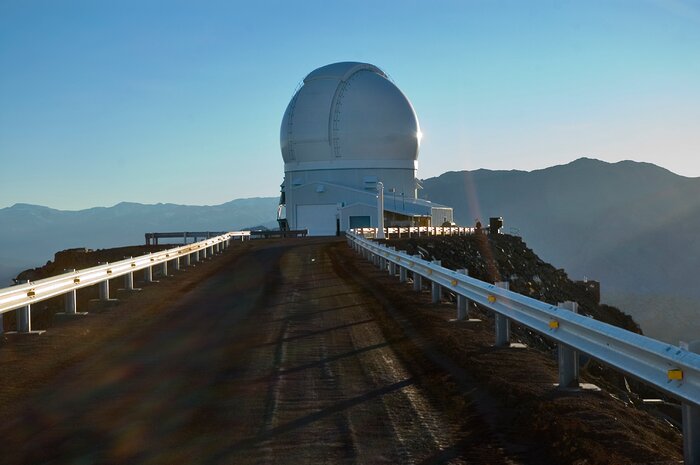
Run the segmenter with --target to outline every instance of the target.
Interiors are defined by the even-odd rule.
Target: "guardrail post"
[[[457,317],[456,319],[460,321],[465,320],[468,318],[467,312],[468,300],[464,295],[457,294]],[[468,275],[468,269],[460,269],[456,271],[461,274]]]
[[[431,281],[431,295],[432,303],[435,304],[440,302],[442,294],[442,289],[440,285],[435,281]],[[439,266],[441,265],[441,260],[433,260],[432,263]]]
[[[495,311],[495,346],[509,346],[510,336],[510,320],[506,317],[502,315]],[[494,286],[505,289],[509,289],[509,282],[496,282]]]
[[[31,333],[31,305],[27,305],[24,307],[22,307],[16,310],[16,324],[18,333]],[[28,280],[23,280],[21,284],[25,284],[31,282]]]
[[[77,293],[75,289],[68,291],[65,295],[65,315],[77,315]]]
[[[189,267],[191,264],[191,255],[190,253],[186,253],[184,257],[185,264],[184,262],[185,267]]]
[[[687,403],[682,403],[682,420],[683,432],[684,454],[684,465],[700,465],[700,407]],[[681,347],[691,352],[700,353],[700,340],[688,343],[680,343]]]
[[[99,300],[102,301],[109,301],[110,299],[109,286],[109,279],[104,279],[106,280],[102,281],[98,284],[99,288]]]
[[[579,381],[579,355],[577,351],[562,343],[558,343],[559,388],[563,388],[578,387]],[[570,301],[557,304],[559,308],[566,309],[578,314],[578,303]]]
[[[179,271],[181,267],[180,264],[180,257],[178,256],[173,260],[174,268],[177,271]]]
[[[124,276],[124,290],[130,291],[134,291],[135,290],[134,285],[134,276],[133,272],[130,272],[125,275]]]
[[[441,286],[437,283],[433,281],[431,283],[431,299],[433,304],[439,303],[441,299]]]
[[[149,266],[144,269],[144,281],[149,283],[153,282],[153,273],[152,266]]]
[[[31,333],[31,304],[26,306],[18,309],[17,312],[17,333]]]
[[[413,290],[417,292],[421,292],[422,288],[422,276],[415,271],[413,271]]]
[[[162,268],[161,270],[163,278],[168,276],[168,260],[167,260],[162,263]]]
[[[403,283],[407,281],[407,269],[403,266],[399,265],[399,280],[402,284]]]
[[[199,260],[199,251],[196,251],[191,254],[191,255],[193,263],[197,263]]]
[[[66,315],[77,315],[77,293],[75,289],[72,290],[68,291],[65,295],[64,311]],[[65,272],[68,273],[75,272],[75,269],[66,269]]]
[[[685,465],[700,465],[700,408],[683,402],[682,407],[683,441],[684,443],[684,461]]]
[[[396,263],[388,259],[387,259],[389,271],[388,270],[389,274],[393,277],[397,274]],[[387,248],[391,251],[395,252],[396,248],[392,246],[392,247]]]

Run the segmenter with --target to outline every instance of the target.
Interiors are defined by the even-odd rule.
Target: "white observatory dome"
[[[352,62],[339,62],[319,68],[309,74],[290,102],[284,114],[280,134],[281,149],[286,171],[310,169],[367,167],[416,169],[421,134],[415,111],[406,96],[390,81],[382,70],[371,64]]]
[[[417,162],[421,133],[415,111],[407,98],[388,78],[382,70],[372,64],[353,62],[340,62],[321,67],[308,74],[286,108],[280,131],[281,149],[284,161],[284,180],[280,187],[280,200],[278,211],[280,230],[295,233],[301,231],[313,236],[336,235],[353,228],[380,227],[385,224],[394,227],[439,225],[452,222],[453,214],[451,208],[418,198]]]

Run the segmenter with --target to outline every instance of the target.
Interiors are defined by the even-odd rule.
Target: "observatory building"
[[[281,229],[308,229],[310,235],[333,235],[351,228],[378,226],[378,186],[383,185],[385,226],[439,226],[453,219],[452,209],[417,198],[418,182],[416,178],[417,160],[421,137],[420,127],[414,110],[408,99],[378,67],[367,63],[341,62],[321,67],[308,74],[288,105],[281,124],[280,136],[281,150],[285,165],[278,217]]]

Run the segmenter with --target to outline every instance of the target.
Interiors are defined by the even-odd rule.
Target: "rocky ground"
[[[238,243],[223,255],[163,279],[134,293],[116,292],[121,301],[111,307],[89,302],[87,289],[82,306],[91,313],[71,320],[45,318],[47,332],[40,336],[3,335],[0,345],[0,463],[266,463],[334,463],[615,464],[680,463],[681,437],[677,429],[610,391],[556,391],[557,368],[546,345],[522,349],[494,348],[492,326],[487,314],[472,309],[482,322],[455,323],[453,303],[431,304],[427,289],[420,294],[357,257],[342,241],[331,238]],[[62,302],[58,299],[36,313],[60,311]],[[544,263],[536,270],[544,284],[548,278]],[[525,281],[533,282],[524,270],[516,271]],[[441,245],[419,247],[437,250]]]
[[[108,263],[176,247],[173,243],[148,246],[144,245],[92,250],[83,248],[69,249],[57,252],[54,256],[54,260],[48,261],[44,266],[25,270],[18,274],[16,278],[16,282],[22,282],[26,280],[35,281],[64,273],[68,270],[89,268],[104,263]],[[62,311],[64,301],[61,296],[32,306],[32,323],[33,329],[50,327],[56,323],[56,313]],[[93,299],[98,298],[98,289],[94,286],[77,291],[77,298],[78,311],[84,311]],[[16,327],[16,315],[14,311],[0,316],[0,318],[4,318],[4,327],[8,329]],[[110,287],[112,293],[124,286],[124,278],[110,279]],[[154,270],[154,276],[159,277],[160,270],[157,266]]]
[[[558,269],[540,259],[519,237],[505,234],[490,235],[486,233],[466,236],[394,239],[383,241],[388,245],[429,260],[441,260],[441,265],[451,269],[467,269],[470,276],[487,282],[508,281],[510,290],[555,305],[560,302],[573,301],[579,304],[579,313],[624,329],[641,334],[641,329],[631,316],[612,306],[599,303],[596,296],[582,283],[570,280],[564,269]],[[662,394],[635,380],[626,378],[617,372],[593,361],[589,361],[584,357],[583,371],[589,380],[607,388],[626,401],[642,407],[642,398],[661,398],[673,402]],[[556,346],[553,342],[525,328],[515,326],[513,333],[516,339],[532,347],[555,354]],[[660,414],[667,415],[673,421],[680,422],[679,409],[666,409]],[[492,318],[490,311],[482,314],[485,318]]]

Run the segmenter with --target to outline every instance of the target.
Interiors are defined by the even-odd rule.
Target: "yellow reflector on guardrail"
[[[27,297],[34,297],[36,294],[34,289],[30,289],[27,293]]]
[[[670,369],[672,370],[668,370],[668,379],[671,380],[682,380],[683,378],[683,371],[679,369]]]
[[[80,282],[80,278],[74,278],[74,281],[73,279],[74,284],[79,284]]]
[[[551,320],[549,323],[549,327],[552,329],[558,329],[559,327],[559,322],[556,320]]]
[[[451,281],[451,285],[454,286],[458,285],[457,284],[457,280],[456,279],[452,279]]]
[[[107,275],[108,274],[112,274],[112,270],[111,269],[107,269],[109,270],[106,270]]]
[[[492,295],[488,295],[487,300],[491,303],[495,303],[496,301],[496,296]]]

